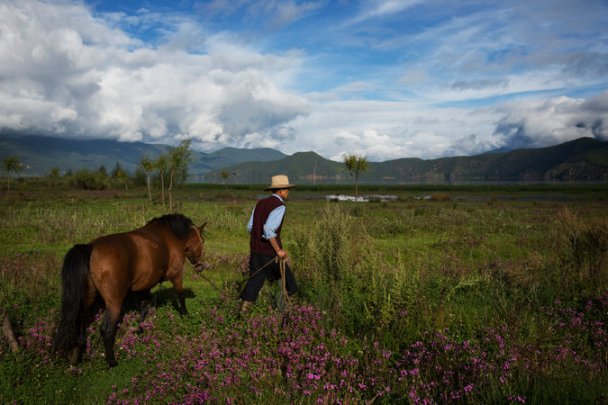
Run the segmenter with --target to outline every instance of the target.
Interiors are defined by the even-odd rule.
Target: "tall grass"
[[[504,365],[509,364],[509,378],[497,374],[494,383],[498,389],[482,392],[494,400],[509,398],[508,391],[527,393],[523,396],[510,396],[513,401],[529,397],[545,400],[564,389],[560,381],[570,374],[599,383],[605,377],[608,365],[605,356],[597,363],[595,355],[606,356],[606,345],[594,339],[587,344],[577,339],[576,348],[572,347],[572,337],[555,328],[554,310],[558,297],[576,307],[577,303],[586,302],[589,310],[591,299],[605,300],[608,285],[606,255],[608,228],[603,219],[588,222],[566,209],[560,209],[554,233],[545,234],[547,244],[523,257],[506,261],[479,253],[476,261],[470,260],[471,252],[489,240],[487,236],[467,231],[461,213],[452,213],[452,222],[461,223],[461,235],[447,235],[447,242],[439,242],[444,249],[435,252],[437,259],[417,261],[414,254],[408,253],[406,261],[400,253],[390,258],[372,248],[373,239],[357,214],[340,206],[328,205],[317,218],[311,232],[298,234],[295,252],[308,302],[314,302],[327,316],[328,325],[336,325],[351,336],[380,341],[386,348],[396,351],[404,350],[409,342],[422,339],[430,331],[441,331],[443,338],[453,342],[474,342],[486,346],[488,336],[510,341],[511,349],[500,348],[498,355],[525,359],[520,361],[506,359]],[[477,220],[477,226],[490,227],[490,232],[507,231],[515,225],[507,223],[516,219],[509,213],[498,213],[507,218],[504,223],[493,212]],[[597,329],[581,333],[603,338],[607,336],[605,314],[595,313],[590,319]],[[407,229],[418,216],[414,211],[414,216],[406,215],[385,230]],[[537,367],[540,374],[532,385],[518,379]],[[567,392],[581,394],[583,390],[570,380]],[[552,366],[545,364],[555,357],[554,349],[564,355]],[[443,217],[447,210],[443,209],[425,216]],[[543,257],[544,249],[554,249],[555,257]],[[439,228],[440,221],[428,221],[428,227]],[[445,400],[441,393],[435,400]],[[546,345],[538,342],[553,342]]]
[[[558,214],[561,223],[562,247],[562,257],[561,287],[571,296],[591,297],[600,294],[608,283],[608,217],[600,218],[590,222],[568,208],[563,208]]]
[[[421,308],[417,309],[416,295],[421,287],[421,269],[416,267],[415,263],[406,263],[401,256],[389,258],[373,248],[373,242],[363,223],[348,210],[336,205],[327,205],[317,219],[310,234],[298,234],[294,257],[303,286],[303,290],[307,300],[315,303],[322,310],[329,314],[330,322],[351,334],[367,334],[373,336],[391,336],[398,328],[400,337],[410,322],[408,318],[415,317]]]

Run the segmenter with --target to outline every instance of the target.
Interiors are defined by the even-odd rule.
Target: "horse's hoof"
[[[67,356],[68,361],[70,365],[75,365],[79,362],[80,358],[80,350],[77,348],[75,348],[69,352]]]
[[[113,361],[108,361],[108,368],[110,369],[117,366],[118,364],[116,360],[111,360]]]

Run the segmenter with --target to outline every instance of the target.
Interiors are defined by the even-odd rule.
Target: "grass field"
[[[4,340],[0,342],[0,403],[363,403],[606,403],[608,395],[608,185],[549,185],[364,187],[361,193],[398,195],[397,201],[361,203],[326,202],[324,195],[351,192],[347,187],[300,187],[291,192],[283,237],[301,291],[296,301],[284,312],[277,283],[266,284],[251,315],[239,319],[237,297],[247,270],[248,236],[244,228],[256,198],[265,195],[261,188],[188,185],[176,191],[177,210],[199,223],[208,222],[205,249],[210,268],[199,276],[186,264],[187,317],[180,317],[174,307],[172,286],[165,282],[154,289],[154,305],[139,334],[136,310],[128,302],[117,340],[118,367],[107,369],[97,320],[91,325],[85,361],[74,366],[48,353],[60,306],[60,270],[64,254],[75,243],[85,243],[100,235],[134,229],[165,212],[160,202],[149,203],[145,190],[113,191],[51,190],[17,183],[0,205],[0,307],[6,311],[21,347],[13,354]]]

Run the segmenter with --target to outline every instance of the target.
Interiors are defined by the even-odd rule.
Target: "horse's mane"
[[[163,225],[169,227],[178,239],[186,239],[188,236],[193,225],[193,221],[189,218],[181,214],[167,214],[160,217],[155,218],[149,221],[148,224],[154,223],[158,223]]]

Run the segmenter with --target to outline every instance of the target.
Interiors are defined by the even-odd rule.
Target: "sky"
[[[271,147],[288,154],[310,150],[338,162],[345,153],[354,153],[376,162],[413,156],[424,159],[480,154],[489,150],[544,147],[586,136],[608,141],[608,2],[604,0],[504,0],[500,1],[404,0],[165,0],[0,0],[0,132],[49,135],[82,139],[96,138],[176,145],[189,138],[195,151],[211,152],[224,147],[252,148]]]

